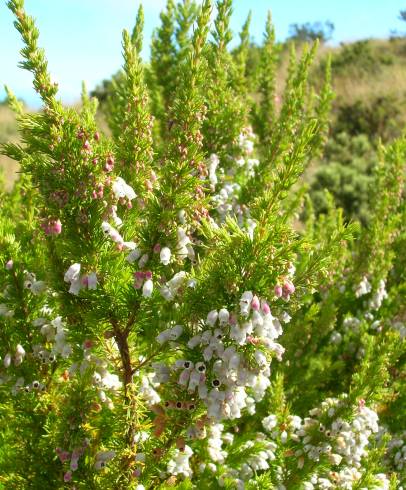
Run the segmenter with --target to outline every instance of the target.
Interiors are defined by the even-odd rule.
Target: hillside
[[[398,135],[406,121],[406,38],[397,38],[388,41],[378,40],[362,41],[342,46],[337,49],[324,49],[320,50],[319,66],[323,64],[327,53],[331,53],[332,57],[333,87],[336,94],[336,99],[334,103],[334,113],[333,128],[338,132],[344,129],[360,133],[369,133],[372,137],[374,132],[384,139],[390,139]]]
[[[332,47],[325,45],[320,45],[312,70],[312,81],[317,88],[323,79],[323,73],[328,57],[332,58],[332,85],[336,96],[333,104],[332,127],[334,132],[351,129],[354,134],[369,133],[372,138],[377,135],[389,140],[398,135],[400,130],[406,123],[406,38],[399,38],[387,40],[370,39],[341,45],[337,47]],[[286,45],[280,45],[280,64],[277,82],[279,89],[283,88],[288,66],[289,50]],[[252,45],[248,62],[248,75],[255,81],[255,73],[259,58],[260,48]]]
[[[335,48],[323,45],[319,49],[313,68],[312,77],[315,86],[319,85],[328,56],[332,55],[332,76],[333,88],[336,95],[333,105],[331,128],[333,134],[345,132],[353,136],[365,133],[373,142],[377,137],[387,141],[397,136],[406,124],[406,38],[395,38],[388,40],[368,40],[345,44]],[[0,105],[0,142],[18,138],[14,116],[5,105]],[[7,188],[10,188],[16,177],[17,165],[5,157],[0,156],[0,167],[3,172]],[[252,44],[247,65],[248,76],[252,81],[252,85],[255,86],[255,73],[258,62],[260,47]],[[286,45],[280,45],[280,61],[277,85],[283,87],[288,65],[288,49]],[[102,100],[109,83],[106,82],[103,86],[94,91]]]

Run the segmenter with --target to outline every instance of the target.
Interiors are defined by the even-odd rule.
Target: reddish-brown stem
[[[124,392],[127,398],[127,387],[132,381],[132,370],[131,361],[128,343],[128,339],[129,333],[128,329],[122,330],[118,324],[117,320],[111,315],[110,317],[110,321],[113,328],[114,337],[118,347],[120,353],[122,364],[123,370]]]

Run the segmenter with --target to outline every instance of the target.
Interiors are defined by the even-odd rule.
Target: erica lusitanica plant
[[[0,151],[20,163],[21,177],[10,194],[1,191],[0,236],[0,489],[295,489],[406,489],[405,248],[406,244],[404,190],[405,138],[382,148],[370,191],[374,196],[367,227],[346,222],[330,196],[328,212],[316,218],[301,175],[322,149],[328,133],[331,92],[329,66],[318,90],[308,81],[317,46],[292,48],[284,86],[275,85],[280,53],[270,15],[266,23],[255,79],[248,79],[249,17],[244,25],[236,48],[230,49],[232,0],[168,2],[153,38],[150,62],[141,60],[143,13],[140,7],[133,33],[123,32],[123,66],[111,83],[101,111],[109,124],[109,131],[98,129],[97,102],[83,90],[80,109],[64,107],[58,98],[58,86],[51,79],[35,22],[25,11],[23,0],[8,1],[23,42],[21,67],[32,73],[34,87],[44,102],[41,112],[26,112],[9,89],[7,97],[19,123],[20,143],[5,143]]]

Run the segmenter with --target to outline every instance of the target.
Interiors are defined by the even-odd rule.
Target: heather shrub
[[[336,488],[401,488],[405,483],[403,460],[405,414],[401,412],[405,380],[404,351],[404,274],[401,251],[404,240],[404,204],[402,200],[406,143],[402,138],[383,148],[373,172],[371,190],[376,194],[366,226],[349,225],[331,200],[326,213],[318,217],[298,181],[310,162],[319,157],[326,140],[332,95],[328,64],[322,88],[317,92],[307,78],[318,44],[304,48],[299,58],[292,47],[288,75],[280,105],[276,106],[274,29],[268,16],[256,82],[259,100],[250,100],[246,78],[248,24],[243,28],[237,57],[229,52],[231,0],[218,0],[215,21],[210,23],[212,4],[168,1],[154,38],[150,66],[141,61],[143,13],[139,9],[133,33],[123,31],[123,68],[112,82],[105,108],[109,134],[102,133],[96,121],[97,102],[83,88],[81,108],[66,108],[59,101],[33,19],[25,12],[23,0],[8,1],[24,44],[22,67],[32,73],[35,89],[43,100],[43,111],[27,114],[9,89],[8,98],[17,118],[22,142],[3,144],[0,151],[20,163],[22,176],[10,195],[1,191],[0,236],[0,315],[1,327],[0,410],[1,416],[0,483],[6,488],[136,489],[241,488],[315,489]],[[297,223],[305,205],[307,221]]]

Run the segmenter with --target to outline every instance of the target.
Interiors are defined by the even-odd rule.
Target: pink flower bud
[[[251,302],[251,308],[254,310],[258,311],[260,308],[260,304],[258,296],[254,295],[254,296]]]
[[[262,305],[262,312],[266,315],[270,314],[270,308],[268,304],[269,303],[263,302]]]
[[[143,284],[143,279],[137,279],[135,280],[133,285],[135,289],[141,289],[141,288]]]
[[[86,140],[83,144],[83,148],[87,151],[90,151],[91,150],[91,146],[88,140]]]
[[[59,219],[57,220],[50,220],[47,222],[40,225],[41,227],[44,231],[46,235],[56,235],[61,233],[62,229],[62,225]]]
[[[111,155],[109,155],[106,160],[105,167],[104,165],[104,170],[108,172],[112,170],[114,167],[114,157]]]
[[[72,479],[72,473],[70,470],[68,471],[64,474],[64,482],[70,482]]]
[[[260,343],[260,339],[256,337],[254,337],[250,335],[246,337],[247,342],[251,343],[253,345],[258,345]]]
[[[290,295],[294,293],[295,289],[295,287],[291,281],[287,280],[286,280],[283,286],[283,291],[286,295]]]
[[[70,453],[67,451],[61,451],[58,455],[59,458],[62,463],[63,463],[69,460],[70,458]]]
[[[275,296],[279,298],[282,297],[283,291],[282,286],[278,285],[276,285],[274,289],[275,295]]]
[[[58,218],[58,220],[53,222],[53,230],[54,234],[60,234],[62,230],[62,224],[60,220]]]
[[[156,253],[160,253],[161,247],[162,246],[158,243],[154,245],[153,252]]]
[[[146,271],[144,274],[145,279],[150,280],[148,279],[152,279],[152,272],[150,271]]]
[[[100,136],[99,132],[95,132],[94,137],[95,140],[98,141],[100,140]]]
[[[93,344],[92,340],[88,339],[84,341],[83,346],[84,349],[90,349],[93,345]]]
[[[11,270],[13,267],[13,260],[11,259],[7,261],[5,265],[5,267],[7,270]]]

